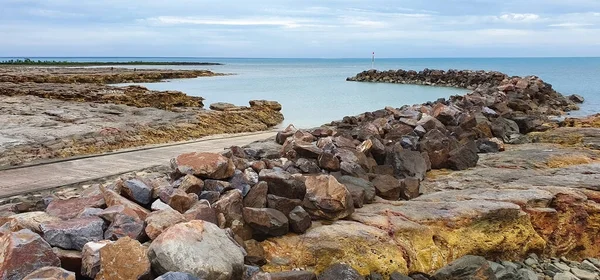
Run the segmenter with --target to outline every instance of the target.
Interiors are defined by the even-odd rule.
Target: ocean
[[[225,65],[211,66],[140,66],[136,68],[207,69],[215,72],[236,74],[228,76],[166,81],[159,83],[145,83],[140,85],[156,90],[179,90],[191,95],[204,97],[206,106],[215,102],[227,102],[239,105],[248,105],[248,101],[254,99],[276,100],[282,104],[285,121],[283,125],[292,124],[302,128],[315,127],[343,117],[380,109],[387,106],[400,107],[407,104],[417,104],[468,92],[466,89],[390,84],[346,82],[346,78],[372,67],[370,58],[360,59],[271,59],[239,58],[139,58],[121,57],[119,58],[31,58],[38,60],[103,61],[186,61],[219,62]],[[600,112],[600,58],[448,58],[380,59],[376,58],[374,68],[379,70],[400,69],[421,70],[425,68],[434,69],[443,69],[496,70],[512,75],[536,75],[552,85],[558,91],[566,95],[579,94],[586,99],[580,111],[572,112],[572,116],[582,116]]]

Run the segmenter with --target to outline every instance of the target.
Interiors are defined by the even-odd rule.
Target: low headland
[[[6,199],[0,213],[0,247],[5,248],[0,271],[11,271],[14,278],[52,272],[92,279],[319,279],[323,280],[346,279],[438,279],[598,279],[600,275],[600,200],[599,175],[600,117],[557,120],[585,100],[578,95],[563,96],[538,77],[510,77],[499,72],[473,71],[373,71],[362,72],[348,81],[407,83],[456,86],[472,89],[468,94],[400,108],[389,107],[336,121],[315,129],[301,130],[291,125],[272,138],[242,147],[229,147],[219,154],[199,152],[179,155],[165,167],[128,174],[115,180]],[[222,104],[213,106],[227,111],[230,106]]]
[[[214,134],[248,132],[266,130],[282,122],[281,105],[275,102],[252,102],[249,107],[240,107],[236,110],[223,111],[204,109],[203,97],[190,96],[180,91],[155,91],[139,86],[116,87],[110,84],[159,82],[168,79],[197,78],[225,75],[205,70],[141,70],[121,68],[74,68],[2,67],[0,71],[0,117],[3,121],[0,130],[0,166],[17,165],[33,161],[102,153],[127,148],[189,140]]]
[[[82,61],[68,61],[46,60],[38,60],[26,58],[24,59],[13,59],[0,61],[0,66],[76,66],[131,66],[201,66],[210,66],[223,65],[222,63],[206,62],[187,62],[165,61],[105,61],[107,62],[93,61],[86,62]]]

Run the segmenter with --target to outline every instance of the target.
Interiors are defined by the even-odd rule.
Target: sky
[[[530,57],[600,56],[600,0],[360,0],[222,0],[218,1],[196,0],[0,0],[0,57],[29,56],[55,57],[74,56],[199,57],[301,57],[324,58],[368,57],[373,50],[378,57]]]

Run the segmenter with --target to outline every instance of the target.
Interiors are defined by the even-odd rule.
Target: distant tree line
[[[87,66],[110,65],[222,65],[221,63],[199,62],[162,62],[140,61],[116,62],[77,62],[73,61],[39,60],[34,60],[27,58],[23,59],[12,59],[8,60],[0,61],[0,65],[36,65],[59,66]]]

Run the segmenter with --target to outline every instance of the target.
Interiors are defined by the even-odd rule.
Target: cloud
[[[531,22],[536,21],[540,19],[540,16],[536,14],[527,13],[523,14],[517,13],[507,13],[509,14],[504,14],[499,17],[502,20],[510,22]]]
[[[547,26],[554,27],[559,27],[572,28],[585,27],[589,26],[593,26],[595,24],[588,23],[584,23],[568,22],[564,22],[566,23],[563,23],[551,24]]]
[[[146,22],[154,24],[167,25],[180,25],[184,24],[193,25],[213,25],[236,26],[279,26],[291,28],[299,27],[310,22],[309,20],[290,19],[280,18],[215,18],[189,17],[163,16],[151,18],[142,20],[142,22]]]

